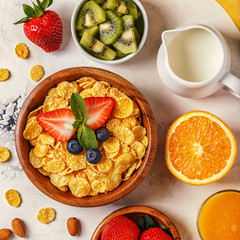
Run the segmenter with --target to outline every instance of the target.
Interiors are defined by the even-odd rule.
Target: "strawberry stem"
[[[26,4],[23,4],[23,10],[24,12],[27,16],[16,22],[14,24],[26,23],[27,22],[32,18],[37,17],[37,18],[42,16],[43,15],[45,10],[51,5],[52,5],[53,1],[54,0],[44,0],[41,2],[40,0],[36,0],[37,4],[36,5],[33,1],[33,8],[30,6]]]

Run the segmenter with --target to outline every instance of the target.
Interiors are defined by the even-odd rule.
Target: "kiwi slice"
[[[140,34],[139,34],[137,29],[135,28],[137,27],[134,27],[134,31],[137,44],[138,46],[139,44],[141,39]],[[85,29],[85,31],[86,31],[86,30]]]
[[[115,13],[111,10],[107,10],[109,11],[106,11],[106,17],[107,21],[99,25],[100,33],[100,40],[105,44],[109,45],[114,43],[118,37],[122,34],[123,30],[123,21],[121,17],[120,17]]]
[[[87,32],[84,31],[81,39],[80,44],[85,49],[91,54],[96,57],[105,60],[112,60],[115,58],[116,54],[116,52],[94,37]]]
[[[132,0],[107,0],[107,4],[106,5],[107,9],[110,9],[116,11],[117,13],[131,15],[135,18],[133,19],[137,19],[138,15],[137,7]]]
[[[104,10],[94,1],[88,1],[83,5],[78,14],[76,21],[76,30],[79,31],[95,26],[100,23],[104,22],[106,19],[106,15]]]
[[[93,26],[93,27],[85,29],[86,30],[77,31],[78,36],[81,37],[83,34],[83,32],[88,32],[90,35],[95,36],[99,31],[99,26]]]
[[[123,53],[117,49],[116,52],[116,58],[118,58],[119,59],[124,57],[128,55]]]
[[[97,4],[101,6],[101,7],[105,5],[104,4],[108,1],[106,0],[94,0]]]
[[[132,15],[125,15],[122,17],[124,25],[124,30],[120,37],[113,43],[113,46],[120,51],[125,54],[133,53],[137,51],[137,45],[134,27],[134,19]]]

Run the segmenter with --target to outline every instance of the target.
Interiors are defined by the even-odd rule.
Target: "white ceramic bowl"
[[[100,63],[113,64],[121,63],[125,62],[135,56],[142,48],[144,44],[147,37],[148,31],[148,19],[147,14],[143,6],[139,0],[133,0],[134,2],[138,7],[141,11],[143,17],[144,27],[143,34],[140,43],[139,43],[137,52],[130,54],[125,57],[119,59],[108,61],[110,60],[103,60],[93,56],[90,54],[83,48],[82,47],[79,42],[75,28],[75,24],[78,13],[82,6],[87,0],[80,0],[74,10],[72,15],[71,22],[71,30],[73,39],[76,45],[80,51],[81,52],[86,56],[92,60]]]

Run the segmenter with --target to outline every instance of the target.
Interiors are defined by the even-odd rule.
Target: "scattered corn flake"
[[[1,68],[0,69],[0,81],[4,81],[8,79],[10,75],[9,71],[7,69]]]
[[[73,92],[74,92],[78,93],[79,89],[78,91],[78,84],[71,83],[71,82],[64,81],[60,83],[57,86],[57,92],[58,94],[61,98],[70,99],[71,96]]]
[[[140,159],[144,157],[146,149],[145,148],[142,143],[141,143],[137,141],[135,142],[131,145],[131,148],[136,152],[138,160],[139,159]]]
[[[112,119],[108,121],[107,120],[106,127],[107,128],[109,132],[113,132],[113,130],[117,127],[115,126],[120,126],[121,125],[121,121],[118,119],[114,118]]]
[[[109,139],[103,143],[103,148],[104,146],[105,151],[110,153],[118,151],[120,147],[120,144],[118,139],[114,137],[109,137]]]
[[[134,133],[135,141],[139,141],[143,139],[143,138],[146,134],[146,128],[145,128],[141,126],[136,126],[136,128],[135,126],[132,130],[133,135]]]
[[[21,203],[21,197],[19,193],[15,190],[13,189],[9,189],[5,194],[5,198],[10,206],[15,207],[19,207]]]
[[[0,162],[5,162],[9,160],[11,156],[11,154],[9,150],[5,147],[0,146]]]
[[[122,180],[122,174],[118,174],[118,173],[113,172],[109,174],[106,181],[106,189],[107,191],[111,191],[115,189],[121,184]]]
[[[15,47],[15,51],[16,55],[20,58],[23,58],[24,59],[28,57],[29,53],[28,46],[27,48],[26,44],[22,43],[18,43]]]
[[[112,114],[116,117],[121,118],[125,118],[129,116],[133,113],[133,102],[130,98],[126,97],[128,98],[124,98],[116,100],[116,103]]]
[[[34,149],[32,148],[29,153],[29,160],[31,164],[34,168],[41,168],[43,165],[43,159],[39,157],[37,157],[34,153]]]
[[[114,130],[113,132],[113,136],[119,140],[120,141],[128,145],[131,145],[134,141],[134,136],[132,132],[132,131],[125,127],[121,126],[117,126]]]
[[[38,213],[37,216],[37,218],[40,223],[47,224],[51,222],[55,219],[56,215],[56,213],[54,209],[49,207],[45,208],[41,208]]]
[[[23,133],[23,137],[28,140],[30,140],[34,139],[39,136],[42,131],[42,127],[39,125],[37,121],[33,121],[28,124],[27,124],[25,129]]]
[[[44,70],[42,66],[40,65],[35,65],[31,68],[30,73],[30,77],[33,81],[37,81],[41,80],[44,75]]]
[[[54,159],[50,161],[49,161],[46,166],[46,170],[49,172],[54,173],[58,173],[64,170],[65,168],[65,162],[61,160]]]
[[[83,197],[87,196],[90,192],[91,188],[90,184],[86,179],[82,178],[73,178],[69,183],[69,187],[73,195],[77,197]]]
[[[34,148],[34,154],[38,157],[40,158],[46,156],[48,152],[50,147],[49,146],[45,144],[40,144],[38,142]]]

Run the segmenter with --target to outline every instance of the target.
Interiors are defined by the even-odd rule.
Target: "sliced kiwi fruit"
[[[107,46],[96,38],[91,35],[87,32],[84,31],[81,39],[80,44],[85,49],[91,54],[98,58],[105,60],[112,60],[115,58],[116,54],[116,52]]]
[[[135,18],[133,19],[137,19],[138,15],[138,12],[137,7],[132,0],[107,0],[107,4],[106,5],[107,9],[110,9],[116,11],[117,13],[131,15]]]
[[[125,54],[133,53],[137,51],[137,44],[134,27],[134,19],[132,15],[125,15],[122,17],[124,24],[124,30],[120,37],[113,43],[113,46],[120,51]]]
[[[83,5],[78,14],[76,21],[76,30],[79,31],[95,26],[100,23],[104,22],[106,20],[106,16],[105,12],[102,7],[101,7],[94,1],[88,1]]]
[[[88,32],[90,35],[95,36],[99,31],[99,26],[93,26],[93,27],[85,29],[86,30],[77,31],[78,36],[81,37],[83,34],[83,32]]]
[[[100,41],[104,43],[105,44],[109,45],[114,43],[118,37],[122,34],[123,30],[123,21],[121,17],[120,17],[115,13],[111,10],[107,10],[109,11],[106,11],[106,17],[107,21],[99,25],[100,35]]]
[[[125,54],[117,49],[116,52],[116,58],[118,58],[119,59],[124,57],[128,55],[126,54]]]
[[[134,27],[134,31],[137,44],[138,46],[139,44],[141,39],[140,34],[139,34],[137,29],[135,28],[137,27]],[[86,30],[85,29],[85,31],[86,31]]]

